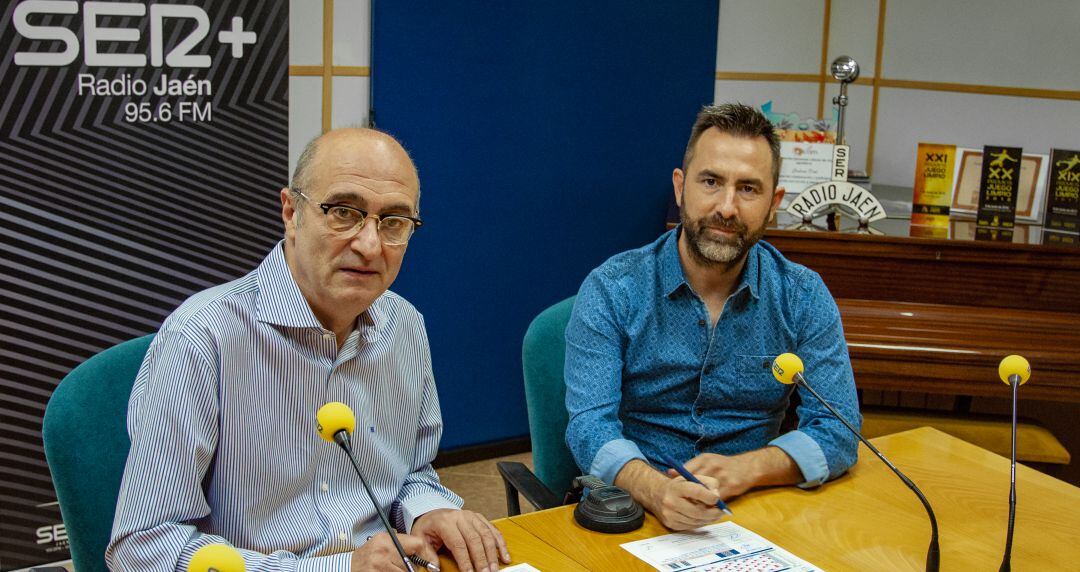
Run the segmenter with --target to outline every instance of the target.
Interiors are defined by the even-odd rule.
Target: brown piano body
[[[860,388],[978,396],[1009,396],[1009,388],[998,380],[997,365],[1003,356],[1016,352],[1028,358],[1037,380],[1024,388],[1027,398],[1080,402],[1080,249],[1045,245],[770,229],[765,238],[789,258],[820,273],[840,307],[856,379]]]

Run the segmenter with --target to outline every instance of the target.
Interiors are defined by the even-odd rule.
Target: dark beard
[[[751,247],[763,237],[765,230],[764,224],[752,231],[743,223],[735,219],[724,219],[717,214],[707,219],[689,220],[685,212],[685,208],[680,207],[680,217],[687,240],[688,250],[695,261],[704,266],[712,266],[733,267],[743,260]],[[735,232],[735,239],[731,242],[722,242],[707,238],[703,230],[705,225]]]

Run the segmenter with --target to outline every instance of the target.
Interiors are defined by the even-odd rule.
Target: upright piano
[[[1027,357],[1038,381],[1024,387],[1024,398],[1080,402],[1080,252],[1075,235],[1058,235],[1032,225],[1019,224],[1010,231],[976,229],[974,221],[952,220],[947,230],[913,226],[907,218],[889,218],[873,225],[879,234],[860,233],[854,221],[841,222],[837,231],[796,228],[782,215],[779,226],[768,229],[765,239],[790,259],[818,271],[838,303],[859,388],[974,396],[1010,396],[1009,387],[998,380],[997,366],[1003,356],[1016,353]]]

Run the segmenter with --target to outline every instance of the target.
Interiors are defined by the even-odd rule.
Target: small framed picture
[[[1044,154],[1034,154],[1024,153],[1022,157],[1019,190],[1017,201],[1016,220],[1035,224],[1041,223],[1045,199],[1047,174],[1049,169],[1049,156]],[[982,150],[957,147],[956,152],[956,160],[954,175],[954,191],[949,214],[976,215],[978,207],[980,179],[982,167]]]

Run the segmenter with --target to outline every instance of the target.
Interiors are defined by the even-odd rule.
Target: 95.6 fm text
[[[155,106],[144,100],[143,102],[127,102],[124,106],[124,120],[129,123],[158,123],[181,122],[212,122],[212,107],[210,102],[182,101],[175,104],[168,101],[162,102]]]

